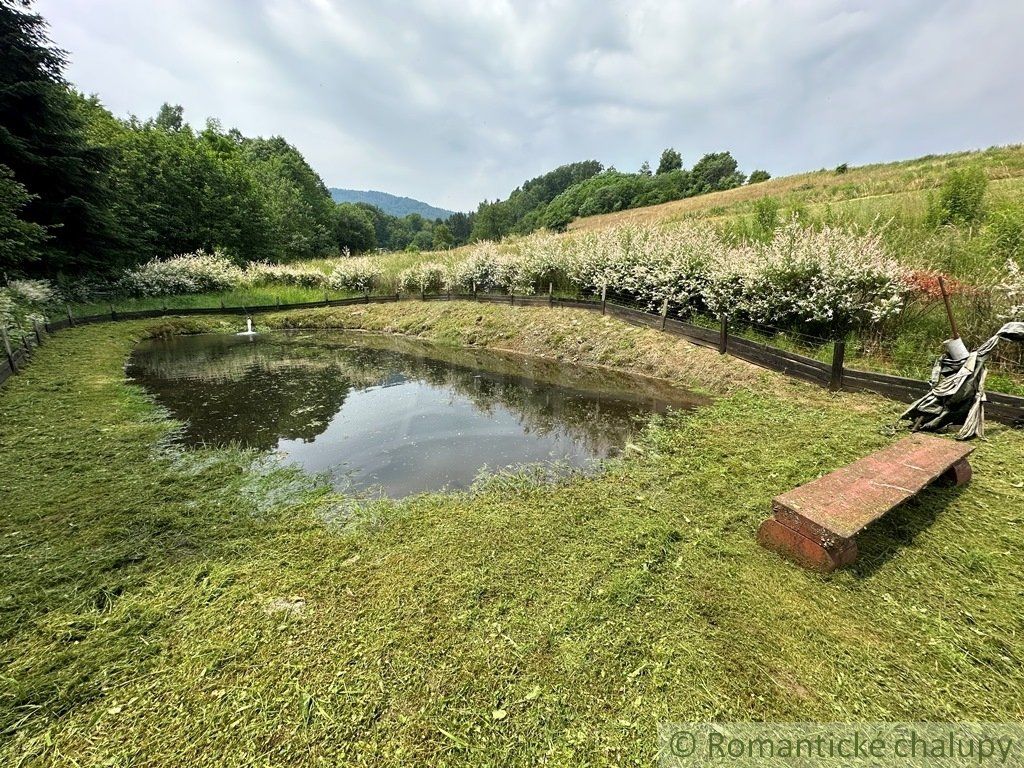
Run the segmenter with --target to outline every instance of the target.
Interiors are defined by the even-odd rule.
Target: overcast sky
[[[329,186],[379,189],[455,209],[471,209],[483,198],[504,197],[523,181],[563,163],[592,158],[628,171],[657,158],[666,145],[680,149],[687,167],[707,151],[731,150],[745,172],[760,167],[778,175],[846,163],[856,164],[1024,141],[1024,3],[1020,0],[900,0],[779,2],[706,0],[544,1],[346,0],[37,0],[56,43],[70,52],[69,79],[82,90],[97,94],[116,115],[153,116],[163,101],[184,105],[187,120],[199,126],[211,115],[249,135],[283,135],[300,149]]]

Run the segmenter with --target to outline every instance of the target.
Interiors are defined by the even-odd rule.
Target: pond
[[[603,460],[616,455],[651,413],[695,407],[701,400],[692,394],[661,381],[508,354],[442,347],[401,337],[335,331],[260,334],[255,336],[215,335],[180,336],[141,342],[129,359],[128,374],[184,425],[178,438],[185,446],[238,446],[277,453],[283,462],[297,464],[309,472],[326,474],[337,489],[399,497],[426,491],[468,488],[481,473],[542,464],[549,473],[597,469]]]

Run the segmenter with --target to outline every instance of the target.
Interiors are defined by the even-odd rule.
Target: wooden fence
[[[657,329],[701,346],[734,356],[764,368],[835,390],[871,392],[909,404],[929,390],[926,382],[888,374],[851,369],[844,365],[845,344],[841,341],[834,344],[832,361],[827,363],[796,353],[731,335],[727,321],[723,319],[718,329],[711,329],[669,317],[666,313],[656,314],[604,300],[564,299],[549,295],[519,296],[472,293],[468,294],[382,295],[326,300],[320,302],[230,307],[163,309],[124,312],[113,310],[104,314],[75,317],[68,311],[66,317],[36,325],[31,333],[16,341],[3,337],[4,359],[0,360],[0,385],[29,362],[35,348],[44,343],[46,336],[72,326],[103,322],[176,316],[215,315],[248,315],[280,311],[414,300],[431,301],[461,300],[527,306],[576,308],[600,312],[634,325]],[[992,420],[1018,426],[1024,424],[1024,397],[989,392],[985,415]]]

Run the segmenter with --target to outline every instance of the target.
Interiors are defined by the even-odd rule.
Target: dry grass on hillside
[[[987,174],[994,192],[1005,188],[1018,189],[1017,181],[1024,180],[1024,145],[1013,145],[980,151],[925,157],[901,162],[854,167],[841,174],[827,169],[772,179],[766,182],[660,204],[579,219],[570,224],[569,231],[599,229],[625,223],[678,220],[693,217],[708,218],[741,211],[756,199],[772,195],[790,204],[799,203],[808,205],[868,200],[872,198],[912,198],[918,203],[922,192],[938,187],[949,170],[973,164],[980,164]]]

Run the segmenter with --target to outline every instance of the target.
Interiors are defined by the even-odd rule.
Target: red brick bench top
[[[917,432],[886,448],[811,482],[776,497],[773,501],[774,508],[788,510],[843,538],[851,538],[868,525],[899,504],[914,496],[974,450],[972,445]]]

